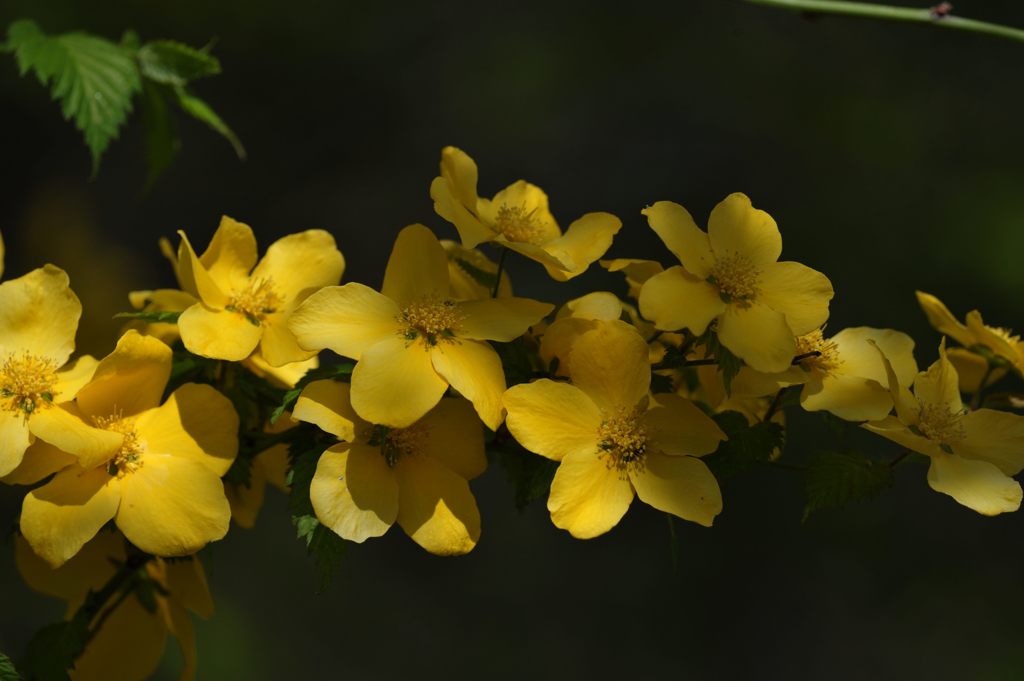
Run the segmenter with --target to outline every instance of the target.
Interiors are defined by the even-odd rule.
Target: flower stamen
[[[275,290],[272,279],[270,277],[250,280],[246,287],[233,293],[225,307],[229,311],[241,314],[254,326],[260,326],[265,320],[267,315],[275,313],[280,307],[282,300]]]
[[[756,298],[759,292],[759,271],[755,264],[745,255],[737,253],[717,260],[708,277],[707,281],[718,288],[720,296],[725,303],[736,303],[744,307],[749,306]]]
[[[52,359],[41,357],[25,352],[21,355],[13,354],[9,355],[0,368],[0,396],[7,401],[1,406],[8,411],[20,414],[26,420],[41,407],[51,406],[56,393],[55,388],[57,381],[57,364]]]
[[[375,425],[369,439],[369,444],[380,448],[381,453],[389,467],[394,467],[402,457],[416,456],[422,450],[427,434],[426,428],[421,424],[415,424],[405,428],[391,428],[379,425]]]
[[[145,450],[134,424],[130,419],[125,419],[120,413],[106,417],[93,417],[93,422],[96,427],[123,435],[122,445],[116,454],[108,461],[107,468],[108,474],[120,478],[141,468],[144,462],[142,456]]]
[[[797,348],[796,352],[797,356],[810,355],[799,361],[799,365],[806,370],[817,370],[826,375],[830,374],[840,367],[844,362],[838,351],[838,346],[832,339],[824,339],[822,329],[817,329],[807,334],[797,337]],[[814,356],[810,353],[819,353]]]
[[[530,243],[538,245],[544,242],[544,231],[543,226],[535,215],[537,208],[527,211],[525,206],[511,206],[503,204],[499,207],[495,220],[494,229],[509,241]]]
[[[451,340],[464,317],[455,301],[432,294],[428,294],[417,299],[402,309],[397,319],[402,326],[402,334],[406,340],[412,341],[422,337],[427,346],[433,346],[442,340]]]
[[[624,475],[630,471],[635,471],[643,467],[648,439],[648,434],[639,411],[635,409],[621,408],[603,420],[598,429],[598,440],[599,456],[606,457],[609,468],[614,468]]]

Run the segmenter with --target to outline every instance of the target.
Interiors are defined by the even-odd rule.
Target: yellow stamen
[[[494,229],[509,241],[530,243],[538,245],[545,241],[545,232],[541,223],[535,215],[537,208],[527,211],[524,206],[510,206],[503,203],[499,208],[495,220]]]
[[[427,436],[427,428],[423,425],[418,423],[405,428],[390,428],[383,426],[374,426],[369,439],[369,444],[380,447],[381,453],[389,467],[394,467],[402,457],[415,456],[421,452]]]
[[[599,456],[606,457],[609,468],[614,468],[624,475],[630,471],[635,471],[642,468],[647,446],[648,434],[644,425],[641,413],[635,409],[621,408],[604,419],[598,429],[598,438]]]
[[[756,298],[759,292],[759,279],[760,271],[748,257],[738,253],[717,259],[707,280],[718,288],[721,298],[728,303],[736,303],[745,307],[750,305]]]
[[[250,280],[246,287],[233,293],[225,307],[226,310],[242,314],[251,323],[256,326],[260,326],[265,320],[267,315],[272,314],[278,310],[282,302],[281,297],[277,294],[271,278]]]
[[[123,441],[121,447],[112,459],[107,464],[108,473],[113,476],[122,477],[141,468],[144,462],[142,457],[145,449],[133,422],[129,419],[125,419],[120,413],[106,417],[93,417],[93,422],[96,427],[123,435]]]
[[[0,396],[6,401],[1,405],[6,410],[20,414],[27,420],[38,408],[50,406],[56,394],[55,387],[57,380],[57,364],[52,359],[36,356],[24,351],[21,355],[11,353],[0,368]]]
[[[422,337],[427,346],[433,346],[442,340],[451,340],[463,318],[462,314],[454,300],[433,295],[426,295],[417,299],[405,307],[397,318],[402,327],[402,333],[407,340],[412,341]]]
[[[917,428],[922,435],[935,442],[939,443],[944,450],[951,451],[950,446],[963,440],[966,436],[966,430],[961,421],[964,411],[954,412],[945,404],[925,403],[921,406]]]
[[[831,339],[826,340],[823,336],[823,332],[819,329],[797,338],[797,355],[803,355],[816,352],[820,354],[802,359],[799,363],[802,367],[808,370],[817,370],[825,374],[829,374],[833,372],[845,362],[838,352],[837,344]]]

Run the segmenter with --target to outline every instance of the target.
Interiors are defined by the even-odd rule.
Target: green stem
[[[894,467],[906,459],[910,455],[914,452],[910,449],[906,449],[892,460],[889,463],[890,468]]]
[[[92,623],[85,643],[89,642],[98,632],[100,628],[113,611],[134,589],[126,588],[135,574],[147,563],[153,559],[152,555],[140,553],[130,554],[126,560],[108,581],[99,591],[91,592],[80,609],[88,621]],[[123,588],[123,592],[114,604],[104,610],[108,601]]]
[[[995,368],[991,362],[989,362],[985,372],[979,384],[977,391],[973,394],[970,405],[971,411],[978,409],[981,404],[983,395],[987,384]]]
[[[502,247],[498,262],[494,287],[493,287],[491,295],[492,299],[497,297],[501,283],[501,280],[504,268],[505,260],[508,252],[508,248]]]
[[[803,12],[840,15],[924,24],[941,28],[960,30],[977,33],[1024,42],[1024,30],[991,23],[938,13],[930,9],[920,9],[868,3],[834,0],[744,0],[750,3]]]

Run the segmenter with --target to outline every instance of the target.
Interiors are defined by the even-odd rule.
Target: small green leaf
[[[179,107],[187,114],[204,123],[227,139],[234,149],[237,156],[241,159],[246,159],[246,152],[241,142],[235,134],[213,109],[201,99],[190,93],[182,86],[176,86],[173,91]]]
[[[506,385],[510,387],[522,383],[527,383],[533,379],[534,368],[532,363],[531,352],[522,338],[509,342],[491,342],[490,344],[497,353],[501,361],[506,379]]]
[[[320,578],[319,591],[323,592],[327,589],[341,565],[343,560],[346,544],[343,539],[331,530],[323,525],[313,516],[303,516],[293,519],[300,538],[305,539],[308,553],[312,558]]]
[[[160,40],[147,43],[138,49],[137,57],[142,74],[147,78],[158,83],[179,86],[196,79],[219,74],[221,69],[218,59],[206,52],[175,41],[167,40]]]
[[[298,381],[294,387],[286,392],[282,401],[270,414],[270,423],[274,424],[284,413],[292,408],[303,390],[310,383],[317,380],[331,379],[336,380],[350,376],[354,368],[354,364],[347,363],[338,365],[326,365],[310,370]]]
[[[504,470],[509,481],[513,484],[515,492],[515,504],[520,511],[533,502],[544,497],[548,494],[558,463],[524,449],[513,440],[506,440],[500,444],[493,446],[491,450]]]
[[[497,272],[488,272],[473,264],[464,258],[453,257],[454,262],[470,276],[476,282],[489,290],[493,289],[497,282]]]
[[[145,154],[147,169],[146,191],[150,190],[158,179],[179,153],[181,146],[174,119],[169,109],[163,88],[147,80],[143,85],[142,110],[142,120],[144,132]]]
[[[72,668],[75,660],[84,650],[89,635],[88,620],[84,617],[75,616],[70,620],[48,625],[37,631],[29,642],[22,665],[24,671],[28,678],[38,681],[69,681],[68,670]]]
[[[142,321],[149,323],[167,323],[176,324],[182,312],[180,311],[134,311],[132,312],[122,312],[114,315],[114,319],[130,319]]]
[[[808,498],[803,517],[805,521],[811,514],[824,509],[839,508],[853,501],[871,498],[892,485],[894,478],[892,469],[887,462],[870,459],[854,452],[819,452],[811,461],[805,473],[805,489]]]
[[[731,386],[732,382],[744,365],[743,360],[738,357],[734,354],[719,341],[717,334],[713,334],[710,343],[711,352],[717,361],[723,379],[725,390],[727,395],[731,395]]]
[[[21,677],[15,668],[13,663],[8,656],[0,653],[0,681],[20,681]]]
[[[718,479],[722,479],[744,472],[759,462],[769,462],[774,451],[784,445],[784,428],[775,422],[758,422],[751,425],[744,414],[733,411],[726,411],[713,416],[714,420],[728,437],[728,440],[721,442],[717,450],[703,459]]]

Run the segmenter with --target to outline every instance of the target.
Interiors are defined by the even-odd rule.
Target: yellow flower
[[[387,265],[381,294],[357,282],[323,289],[308,298],[292,316],[290,327],[300,346],[314,352],[325,348],[358,361],[351,378],[353,405],[362,418],[373,423],[402,428],[414,423],[438,403],[449,385],[471,401],[483,422],[494,431],[504,419],[501,398],[506,386],[501,360],[487,341],[512,341],[551,311],[552,305],[517,297],[456,301],[451,296],[447,256],[434,235],[423,225],[411,225],[400,232]]]
[[[492,242],[513,250],[542,264],[550,276],[559,281],[565,281],[581,274],[607,251],[622,222],[613,215],[603,212],[588,213],[572,223],[563,235],[548,206],[548,197],[539,187],[520,180],[500,191],[490,200],[477,197],[478,170],[475,162],[462,150],[450,146],[443,149],[440,167],[441,175],[433,180],[430,191],[436,213],[456,226],[464,247],[473,248],[483,242]]]
[[[795,371],[804,373],[803,380],[795,381],[804,383],[800,398],[802,407],[809,411],[824,410],[849,421],[875,421],[885,418],[893,408],[885,366],[879,359],[878,350],[882,351],[892,365],[899,385],[910,385],[919,370],[913,355],[914,341],[904,333],[892,330],[863,327],[852,327],[844,329],[831,338],[825,339],[821,331],[817,330],[798,338],[797,356],[816,351],[819,355],[803,359]]]
[[[664,271],[664,267],[659,262],[650,260],[617,258],[619,259],[601,260],[600,264],[610,272],[622,272],[625,277],[628,288],[628,295],[633,299],[638,299],[643,283],[655,275]]]
[[[226,535],[231,513],[220,477],[229,469],[237,453],[238,417],[229,400],[209,385],[183,384],[161,405],[171,368],[171,350],[159,340],[130,331],[121,338],[115,350],[100,362],[92,379],[78,391],[74,404],[50,408],[50,412],[60,412],[67,427],[51,444],[76,457],[78,462],[61,470],[50,482],[29,492],[23,503],[20,528],[35,552],[56,567],[68,560],[111,519],[131,542],[147,553],[162,556],[185,556]]]
[[[162,659],[168,633],[177,640],[184,663],[180,677],[181,681],[189,681],[195,677],[197,659],[194,632],[188,609],[205,619],[213,615],[213,605],[204,571],[198,557],[185,561],[152,560],[142,568],[163,590],[155,593],[156,612],[150,613],[135,596],[123,599],[100,626],[69,674],[72,681],[108,681],[115,678],[124,681],[145,680],[154,674]],[[98,590],[113,576],[118,565],[124,563],[126,556],[124,539],[115,532],[101,531],[80,553],[59,568],[54,569],[34,554],[26,541],[19,536],[15,545],[15,557],[18,569],[26,583],[35,591],[67,601],[69,617],[76,611],[91,590]]]
[[[466,248],[456,242],[448,240],[439,240],[448,259],[452,298],[459,300],[474,300],[492,297],[493,281],[497,275],[498,266],[479,250]],[[511,282],[507,272],[503,270],[497,297],[512,297]]]
[[[133,291],[129,293],[129,302],[133,309],[143,312],[181,312],[198,302],[196,297],[183,291],[172,289]],[[177,323],[158,322],[150,323],[139,320],[134,320],[125,326],[123,331],[134,329],[143,334],[153,336],[170,345],[178,340],[180,336]]]
[[[689,401],[672,394],[649,396],[650,373],[647,345],[632,327],[620,321],[599,323],[576,338],[571,351],[570,384],[544,379],[511,387],[505,394],[508,429],[527,450],[559,462],[547,504],[554,524],[578,538],[590,538],[605,533],[618,523],[636,495],[650,506],[708,527],[723,507],[718,483],[699,457],[714,451],[725,436],[713,421]]]
[[[294,309],[314,291],[340,281],[345,264],[332,236],[324,230],[311,230],[283,237],[270,246],[263,258],[257,264],[257,245],[251,228],[224,216],[204,255],[197,256],[183,231],[178,256],[178,278],[186,292],[200,300],[184,311],[178,322],[182,342],[190,352],[211,358],[238,361],[245,359],[259,347],[259,353],[269,365],[278,367],[288,363],[311,359],[316,353],[299,348],[287,326],[288,319]]]
[[[939,299],[930,294],[916,291],[917,298],[930,323],[935,329],[959,342],[964,348],[952,348],[947,351],[948,358],[957,369],[962,388],[968,392],[976,392],[981,386],[981,381],[989,370],[989,361],[984,357],[971,349],[984,348],[996,357],[1003,360],[1020,375],[1024,370],[1024,340],[1007,329],[985,325],[978,310],[970,311],[966,317],[966,324],[959,322]],[[990,375],[986,385],[996,381],[1006,373],[1006,367],[997,367]]]
[[[830,282],[823,274],[796,262],[777,262],[782,248],[781,237],[773,219],[767,213],[754,209],[746,196],[736,192],[717,205],[710,215],[707,234],[698,228],[683,206],[663,200],[643,210],[652,228],[682,264],[650,277],[643,285],[639,298],[640,312],[662,329],[671,331],[686,328],[699,336],[715,321],[719,342],[756,370],[771,373],[785,371],[796,353],[796,338],[822,326],[828,317],[828,304],[834,293]]]
[[[472,550],[480,536],[480,515],[468,482],[486,469],[482,429],[469,404],[462,399],[444,398],[419,421],[402,429],[370,424],[354,411],[349,384],[326,380],[309,383],[296,403],[293,418],[312,423],[343,441],[323,451],[310,487],[310,498],[319,521],[348,541],[359,542],[383,535],[396,520],[409,537],[429,552],[439,555],[462,555]]]
[[[1021,487],[1012,477],[1024,469],[1024,416],[988,409],[966,410],[961,400],[956,369],[948,360],[944,338],[939,349],[940,358],[916,378],[912,394],[899,380],[891,362],[882,354],[897,415],[862,426],[869,430],[930,458],[928,481],[932,489],[951,496],[961,504],[985,515],[994,515],[1019,509],[1022,497]]]

